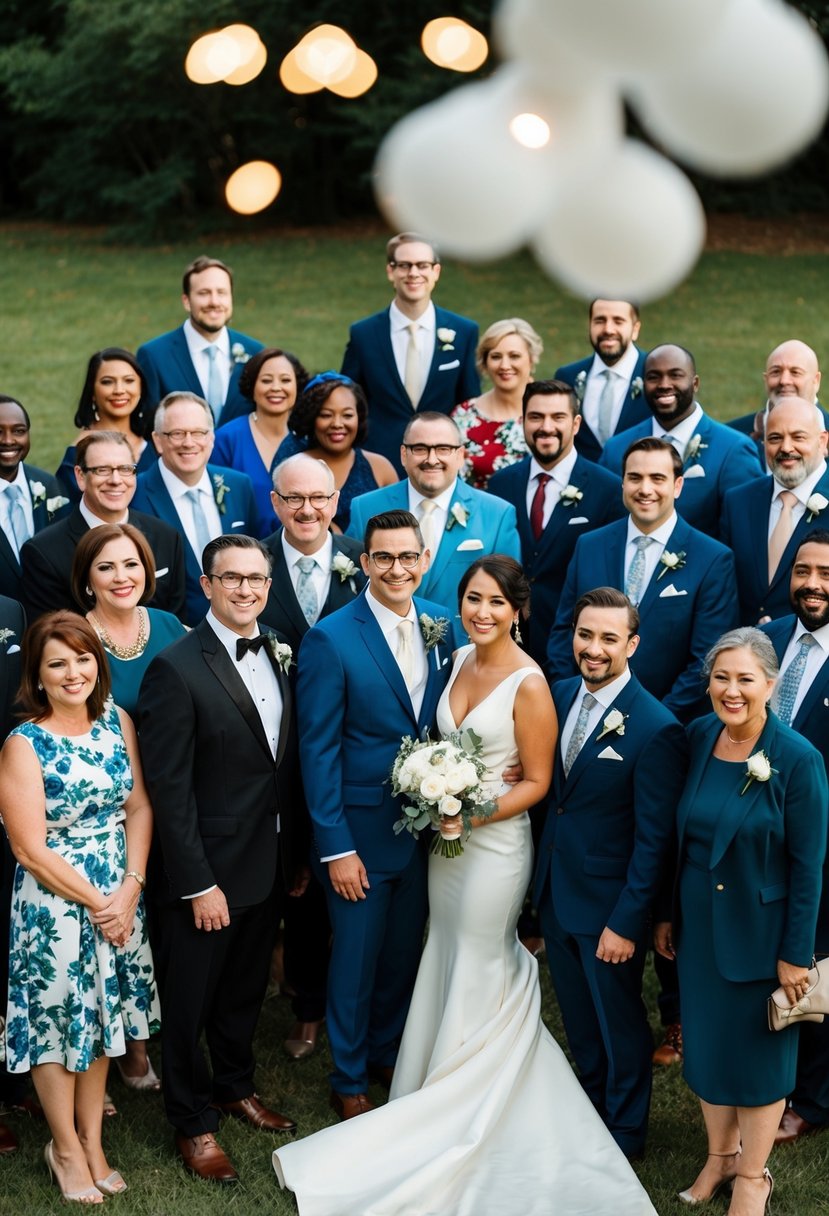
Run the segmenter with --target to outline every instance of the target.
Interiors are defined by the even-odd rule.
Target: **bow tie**
[[[237,639],[236,648],[236,661],[240,662],[246,653],[250,651],[256,653],[267,643],[267,634],[259,634],[258,636],[250,638],[241,638]]]

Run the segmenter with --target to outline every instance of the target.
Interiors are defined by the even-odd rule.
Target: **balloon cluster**
[[[686,175],[659,151],[625,136],[624,102],[629,104],[652,139],[690,166],[713,176],[756,176],[786,161],[819,134],[829,102],[829,64],[822,41],[808,21],[781,0],[628,0],[624,5],[598,0],[500,0],[494,15],[494,28],[504,63],[489,79],[463,86],[403,118],[383,140],[374,171],[379,204],[396,227],[426,232],[448,253],[471,260],[494,259],[529,243],[543,269],[583,296],[652,299],[666,293],[690,271],[704,243],[705,219],[700,199]]]

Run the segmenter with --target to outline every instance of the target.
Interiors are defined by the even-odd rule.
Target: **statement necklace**
[[[138,610],[139,625],[137,639],[132,645],[122,646],[115,643],[104,626],[92,611],[89,615],[101,641],[107,650],[120,659],[127,660],[132,659],[143,653],[147,643],[147,617],[144,610],[139,606]]]

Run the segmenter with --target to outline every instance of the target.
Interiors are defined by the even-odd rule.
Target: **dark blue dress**
[[[276,452],[269,468],[264,463],[257,447],[251,430],[250,415],[245,415],[234,419],[217,429],[211,462],[247,474],[252,480],[257,513],[257,536],[264,537],[274,532],[280,525],[273,509],[271,498],[273,468],[284,459],[297,451],[294,438],[289,432],[283,440]]]
[[[185,626],[173,614],[154,608],[148,608],[150,632],[144,651],[133,659],[124,660],[105,650],[112,679],[112,697],[115,703],[134,718],[136,711],[140,687],[147,668],[156,655],[186,632]]]

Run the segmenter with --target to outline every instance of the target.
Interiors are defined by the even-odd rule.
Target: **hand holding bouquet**
[[[394,825],[395,834],[407,829],[416,839],[429,824],[438,831],[430,850],[454,858],[464,851],[461,838],[468,839],[474,817],[488,817],[496,811],[497,803],[487,797],[483,786],[489,774],[481,757],[481,738],[470,729],[454,732],[436,743],[428,739],[419,741],[407,736],[403,738],[391,772],[393,793],[404,798],[403,815]]]

